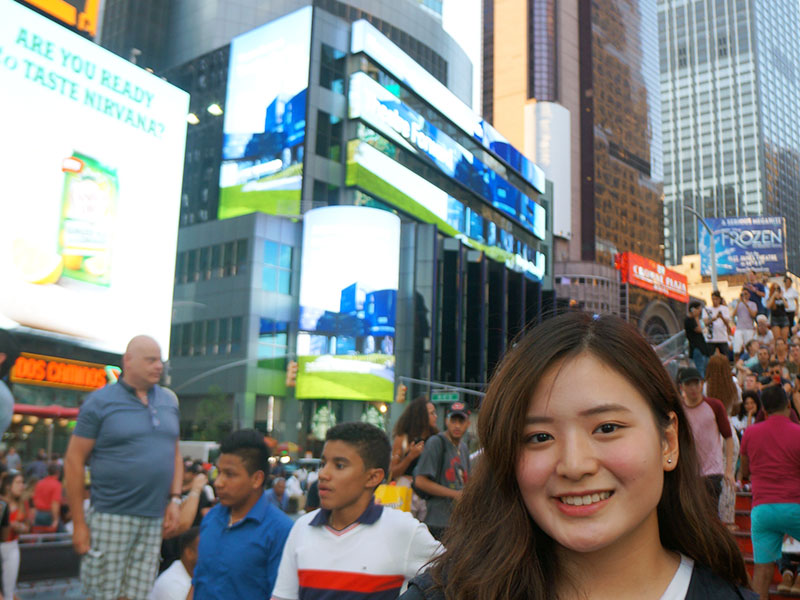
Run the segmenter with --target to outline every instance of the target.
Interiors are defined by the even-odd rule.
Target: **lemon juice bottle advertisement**
[[[78,280],[107,287],[110,283],[113,232],[118,189],[118,184],[116,171],[85,155],[76,152],[64,161],[62,168],[65,174],[64,188],[59,233],[59,250],[64,262],[63,275]]]
[[[0,328],[59,340],[120,354],[133,335],[151,334],[165,350],[169,345],[172,296],[189,99],[187,93],[12,0],[0,0],[0,85],[4,105],[0,115],[0,163],[5,167],[0,185]]]

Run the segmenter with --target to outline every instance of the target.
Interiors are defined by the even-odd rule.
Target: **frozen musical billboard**
[[[785,223],[784,217],[749,217],[709,218],[705,220],[714,232],[714,247],[718,275],[745,273],[751,270],[762,272],[781,273],[786,270]],[[711,237],[706,228],[700,230],[699,251],[701,258],[701,273],[709,276],[711,271],[710,262]]]

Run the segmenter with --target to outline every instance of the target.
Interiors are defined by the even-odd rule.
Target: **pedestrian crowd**
[[[652,348],[631,325],[615,317],[571,311],[535,326],[509,351],[493,374],[474,429],[470,407],[464,401],[450,404],[440,431],[436,408],[425,396],[410,401],[390,436],[368,423],[342,423],[328,429],[317,470],[270,468],[270,452],[263,434],[251,429],[234,431],[222,440],[213,466],[180,455],[177,396],[159,385],[163,367],[157,342],[144,336],[132,339],[125,353],[121,380],[87,396],[62,464],[40,458],[27,466],[37,485],[28,492],[14,451],[9,449],[4,460],[15,467],[0,483],[4,509],[3,575],[14,566],[13,536],[41,527],[71,532],[75,550],[81,555],[81,581],[86,596],[95,600],[272,598],[276,600],[382,598],[424,599],[571,598],[611,597],[744,599],[765,598],[775,561],[780,563],[786,590],[800,583],[790,556],[781,551],[785,533],[800,538],[800,422],[789,364],[800,358],[797,347],[784,341],[783,321],[778,317],[768,357],[750,340],[759,334],[757,306],[743,305],[753,320],[753,335],[740,335],[741,350],[730,357],[729,339],[702,329],[722,322],[730,336],[742,313],[718,310],[726,305],[717,296],[709,310],[691,306],[686,337],[704,356],[671,379]],[[751,582],[732,532],[735,494],[748,480],[752,486],[755,572]],[[387,490],[404,499],[404,511],[381,503]],[[701,329],[703,344],[689,336],[690,319]],[[481,448],[470,455],[469,442]]]

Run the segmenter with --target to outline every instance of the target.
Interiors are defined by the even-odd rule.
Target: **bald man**
[[[130,341],[122,358],[123,372],[118,382],[91,393],[83,404],[65,456],[65,479],[67,496],[74,523],[73,546],[81,556],[81,581],[86,595],[94,600],[146,600],[156,576],[162,536],[169,537],[177,528],[184,466],[178,448],[179,426],[178,400],[173,392],[158,385],[163,369],[160,346],[148,336],[137,336]],[[91,473],[91,509],[84,515],[84,469],[88,460]]]

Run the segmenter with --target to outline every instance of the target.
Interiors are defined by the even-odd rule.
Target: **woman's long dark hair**
[[[397,420],[393,432],[393,436],[407,436],[408,442],[411,443],[418,439],[425,440],[439,431],[435,428],[430,426],[428,410],[427,406],[429,402],[426,396],[422,395],[410,402],[406,409]]]
[[[649,403],[660,431],[670,423],[669,412],[675,412],[678,422],[679,459],[674,470],[664,473],[664,488],[657,510],[661,543],[667,549],[683,553],[732,583],[748,586],[744,562],[732,536],[718,518],[715,504],[700,477],[695,445],[676,388],[655,353],[634,327],[612,315],[596,317],[580,312],[570,312],[541,323],[524,336],[501,361],[491,381],[479,415],[478,432],[483,452],[459,502],[455,504],[443,543],[447,550],[433,562],[432,577],[448,599],[469,600],[554,599],[559,572],[554,541],[540,529],[526,510],[516,479],[516,468],[521,449],[523,427],[531,396],[548,368],[563,359],[589,352],[627,379]]]
[[[756,411],[756,415],[761,411],[762,407],[760,399],[758,393],[754,390],[747,390],[742,393],[742,401],[739,407],[738,416],[740,419],[744,419],[747,415],[745,408],[745,400],[750,397],[755,403],[757,408]]]

